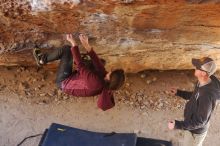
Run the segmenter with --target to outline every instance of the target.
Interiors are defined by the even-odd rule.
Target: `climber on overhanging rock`
[[[97,104],[100,109],[105,110],[112,108],[115,104],[113,94],[113,90],[117,90],[124,84],[125,78],[124,72],[121,68],[113,71],[107,72],[105,69],[104,65],[97,55],[94,50],[90,45],[87,36],[82,34],[79,35],[79,38],[82,44],[90,58],[94,69],[88,68],[83,61],[81,56],[76,42],[72,35],[66,35],[66,40],[71,43],[72,46],[65,46],[61,48],[57,49],[50,53],[41,53],[41,50],[37,48],[33,50],[33,54],[35,59],[38,66],[41,66],[48,63],[57,60],[61,60],[57,72],[56,83],[58,87],[64,92],[71,95],[76,96],[80,96],[84,97],[89,96],[99,95]],[[72,71],[73,63],[74,61],[74,68],[76,68],[76,71]]]

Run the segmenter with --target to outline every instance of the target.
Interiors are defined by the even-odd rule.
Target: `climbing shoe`
[[[42,66],[44,64],[42,60],[41,61],[42,55],[41,50],[38,48],[34,48],[33,51],[33,55],[38,66]]]

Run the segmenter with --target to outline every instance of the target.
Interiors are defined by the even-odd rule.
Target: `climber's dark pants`
[[[58,88],[61,88],[61,84],[63,80],[64,80],[72,74],[73,59],[71,51],[71,46],[64,46],[64,47],[57,49],[50,53],[44,53],[42,59],[45,64],[49,62],[55,61],[56,60],[60,60],[60,63],[57,72],[56,81],[56,85],[57,83]]]

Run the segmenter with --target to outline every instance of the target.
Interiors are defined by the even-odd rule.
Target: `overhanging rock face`
[[[191,58],[196,57],[210,56],[216,60],[220,68],[220,61],[220,2],[216,0],[152,0],[147,1],[139,0],[42,0],[0,0],[0,65],[34,65],[34,61],[31,55],[31,49],[36,45],[45,49],[55,49],[67,43],[63,40],[63,35],[67,33],[85,33],[89,35],[91,44],[97,52],[102,58],[106,59],[108,68],[123,68],[128,72],[137,72],[146,69],[158,69],[162,70],[177,69],[192,69]]]

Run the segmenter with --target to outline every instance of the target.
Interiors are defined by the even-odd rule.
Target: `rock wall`
[[[92,45],[99,55],[107,61],[107,68],[123,68],[128,72],[136,72],[147,69],[157,69],[161,70],[180,69],[192,69],[191,60],[192,57],[197,57],[209,56],[214,58],[220,67],[220,6],[219,0],[125,0],[0,0],[0,65],[34,65],[34,61],[31,54],[33,49],[36,45],[46,51],[48,49],[55,49],[67,43],[64,39],[64,34],[69,33],[76,35],[80,33],[86,33],[89,37]]]

